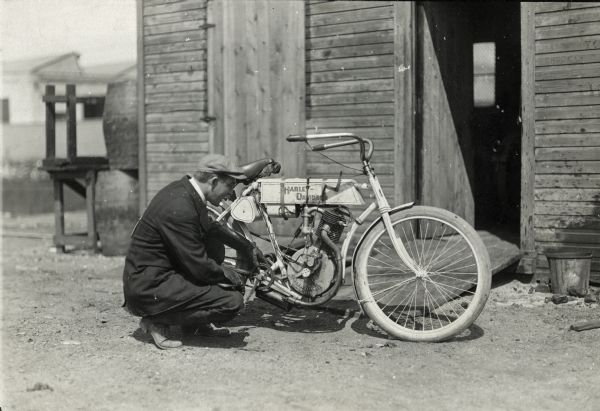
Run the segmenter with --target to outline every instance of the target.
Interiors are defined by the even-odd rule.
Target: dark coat
[[[184,304],[192,299],[207,292],[207,285],[229,282],[224,274],[224,270],[216,261],[209,257],[207,249],[211,227],[215,223],[209,220],[207,208],[187,177],[162,188],[151,201],[134,230],[125,263],[123,278],[124,294],[127,308],[132,314],[140,316],[155,315]]]

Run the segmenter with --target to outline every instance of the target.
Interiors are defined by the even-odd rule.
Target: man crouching
[[[236,249],[250,262],[253,271],[263,256],[252,242],[230,230],[225,225],[209,220],[207,202],[216,205],[231,195],[235,186],[245,177],[241,169],[220,154],[210,154],[201,159],[196,172],[170,184],[159,191],[151,201],[132,233],[131,243],[126,257],[123,278],[125,305],[129,312],[141,317],[140,328],[151,335],[157,347],[162,349],[175,348],[182,345],[181,341],[169,338],[169,325],[181,326],[183,334],[209,332],[214,329],[212,323],[221,323],[231,320],[242,307],[245,278],[229,268],[222,266],[225,254],[224,244]]]

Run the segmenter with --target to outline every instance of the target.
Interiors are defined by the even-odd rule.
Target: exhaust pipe
[[[265,291],[258,289],[255,292],[257,297],[271,304],[284,310],[284,311],[288,312],[293,308],[293,304],[288,301],[286,297],[279,293],[275,291],[271,290]]]

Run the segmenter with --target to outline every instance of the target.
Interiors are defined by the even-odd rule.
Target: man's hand
[[[247,277],[237,272],[233,269],[228,267],[223,267],[224,275],[231,284],[217,284],[223,288],[235,289],[243,294],[244,293]]]
[[[254,246],[253,246],[248,249],[247,253],[252,265],[251,270],[253,271],[257,271],[259,266],[259,265],[263,264],[268,263],[268,261],[265,257],[262,252],[258,247]]]

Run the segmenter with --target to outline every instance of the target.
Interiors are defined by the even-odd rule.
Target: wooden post
[[[66,89],[67,106],[66,113],[67,141],[67,159],[74,159],[77,155],[77,149],[76,126],[76,96],[75,85],[71,84],[67,84]]]
[[[143,29],[144,25],[143,10],[144,4],[143,0],[137,0],[137,57],[138,61],[137,68],[137,90],[138,130],[138,165],[139,187],[139,215],[142,215],[148,203],[148,184],[146,154],[145,99],[145,82],[144,43]]]
[[[87,220],[87,245],[95,251],[97,251],[97,235],[95,215],[94,205],[95,203],[95,187],[97,174],[96,170],[88,170],[86,177],[86,198]]]
[[[55,158],[56,154],[56,146],[55,142],[56,140],[55,119],[56,121],[55,112],[55,103],[52,101],[48,101],[45,103],[46,109],[46,158]],[[45,92],[46,97],[55,97],[55,86],[51,85],[46,85]]]
[[[536,257],[533,220],[534,214],[535,153],[535,96],[534,92],[535,76],[535,18],[534,11],[535,3],[521,3],[521,88],[522,149],[521,156],[521,198],[520,241],[521,251],[526,254],[519,264],[518,272],[535,273]]]
[[[223,31],[225,30],[223,16],[223,1],[212,0],[208,2],[207,9],[207,24],[214,24],[214,28],[207,28],[207,97],[208,101],[207,108],[207,117],[211,117],[215,119],[209,123],[209,151],[212,153],[224,154],[224,137],[223,130],[224,124],[223,101]]]
[[[55,225],[55,235],[54,242],[56,246],[56,252],[61,253],[65,251],[64,246],[65,227],[64,226],[64,203],[63,188],[62,181],[57,178],[53,178],[54,190],[54,203]]]
[[[416,4],[412,2],[397,2],[393,4],[394,10],[394,111],[394,169],[395,173],[394,182],[394,205],[416,200],[416,137],[415,126],[416,106],[415,102],[416,84],[416,59],[415,55],[416,47]]]

